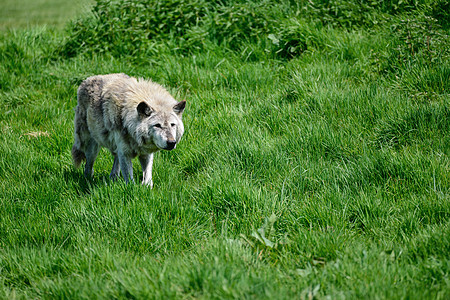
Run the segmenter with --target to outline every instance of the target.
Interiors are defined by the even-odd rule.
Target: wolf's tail
[[[72,148],[72,153],[73,163],[75,167],[75,168],[79,168],[82,162],[82,161],[86,159],[85,153],[79,149],[78,145],[77,147],[77,142],[76,140]]]
[[[81,150],[82,148],[82,142],[81,138],[80,133],[82,133],[82,127],[81,125],[86,123],[84,110],[82,110],[79,103],[75,109],[74,128],[74,142],[71,153],[72,153],[72,157],[75,168],[79,168],[82,162],[82,161],[86,159],[85,153]],[[79,95],[82,84],[79,89],[77,97],[79,100]]]

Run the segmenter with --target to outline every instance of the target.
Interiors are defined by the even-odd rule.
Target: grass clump
[[[114,55],[126,54],[132,56],[141,51],[151,51],[153,44],[151,40],[165,38],[184,36],[190,27],[194,26],[206,13],[208,9],[208,1],[199,0],[195,1],[128,1],[120,0],[116,1],[102,0],[96,2],[92,9],[92,14],[80,20],[73,22],[71,26],[71,35],[62,48],[60,53],[69,57],[76,55],[80,51],[103,53],[110,53]]]
[[[197,49],[204,49],[208,43],[223,44],[230,48],[235,49],[245,41],[255,41],[258,34],[265,34],[268,28],[273,27],[275,19],[273,14],[267,14],[267,6],[276,7],[272,1],[258,2],[247,2],[233,1],[213,2],[200,0],[196,1],[140,1],[134,2],[119,0],[120,1],[101,0],[96,2],[92,10],[92,15],[73,23],[70,28],[71,36],[62,47],[60,53],[69,57],[81,52],[103,52],[110,53],[116,56],[126,54],[130,56],[139,55],[143,52],[153,51],[157,52],[166,47],[178,49],[185,51],[193,51]]]
[[[276,2],[268,0],[262,1],[223,1],[213,2],[200,0],[190,1],[148,1],[98,0],[92,10],[92,14],[72,23],[69,28],[70,36],[62,46],[58,53],[68,57],[85,52],[109,53],[115,56],[126,55],[131,57],[158,53],[167,48],[173,51],[190,52],[202,51],[210,48],[211,44],[235,50],[244,49],[255,43],[264,49],[260,54],[269,52],[274,56],[285,58],[297,57],[309,47],[318,48],[325,45],[317,42],[317,31],[323,26],[333,26],[349,28],[374,28],[385,25],[394,16],[410,12],[417,12],[427,6],[431,20],[438,18],[443,26],[448,26],[446,22],[445,1],[433,1],[429,0],[419,1],[306,1],[295,2],[287,1]],[[408,34],[416,37],[415,31],[405,30]],[[412,20],[413,28],[418,21]]]

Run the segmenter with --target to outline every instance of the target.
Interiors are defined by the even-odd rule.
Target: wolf
[[[152,174],[153,157],[155,152],[162,150],[174,150],[184,133],[182,117],[186,104],[185,100],[179,102],[172,97],[167,90],[157,83],[141,78],[135,78],[121,73],[119,74],[96,75],[88,78],[82,82],[77,91],[77,105],[75,109],[74,130],[74,143],[72,149],[72,156],[74,165],[77,169],[85,159],[86,161],[84,171],[86,177],[93,177],[93,165],[101,147],[105,147],[112,153],[114,160],[110,177],[114,180],[118,178],[121,172],[126,183],[133,181],[133,174],[132,159],[138,156],[143,172],[142,184],[153,187]]]

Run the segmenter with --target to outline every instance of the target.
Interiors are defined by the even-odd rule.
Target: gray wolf
[[[143,171],[143,177],[142,184],[153,187],[152,174],[153,157],[154,153],[160,150],[171,150],[175,148],[184,133],[182,115],[187,101],[176,101],[164,87],[150,80],[138,79],[122,73],[120,74],[97,75],[88,78],[82,82],[78,89],[77,96],[78,103],[75,109],[74,132],[74,142],[72,150],[73,163],[77,169],[83,160],[86,160],[84,171],[85,177],[91,177],[93,173],[93,165],[101,147],[108,148],[114,158],[113,166],[110,176],[113,180],[119,177],[120,171],[127,183],[133,180],[132,158],[138,157]]]

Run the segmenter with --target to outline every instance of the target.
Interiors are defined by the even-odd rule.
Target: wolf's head
[[[186,102],[185,100],[179,102],[172,107],[155,109],[151,107],[148,103],[144,101],[139,103],[137,107],[138,116],[141,124],[139,132],[140,140],[137,141],[144,146],[154,144],[157,148],[165,150],[170,150],[174,149],[184,133],[184,127],[182,121],[182,114],[185,108]]]

